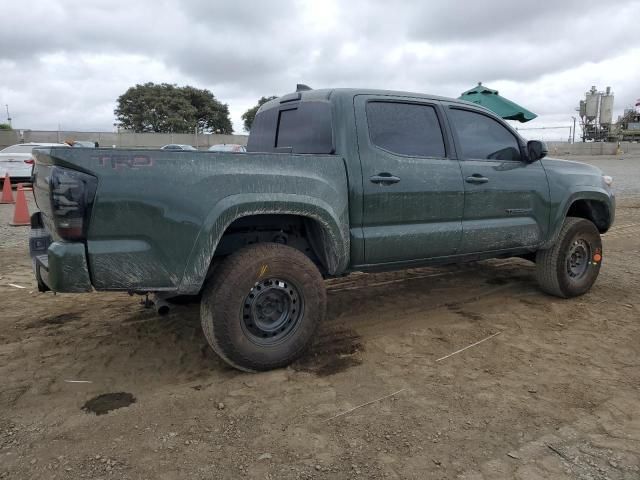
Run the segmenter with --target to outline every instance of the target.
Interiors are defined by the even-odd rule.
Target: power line
[[[520,128],[516,127],[516,130],[520,131],[529,130],[540,130],[555,129],[572,128],[570,125],[568,126],[546,127],[538,127]]]

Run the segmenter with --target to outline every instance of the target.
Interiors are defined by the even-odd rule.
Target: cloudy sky
[[[3,0],[0,29],[0,122],[5,120],[4,104],[8,104],[15,128],[113,131],[115,99],[133,84],[153,81],[208,88],[230,108],[235,131],[242,132],[240,115],[262,96],[291,92],[299,82],[315,87],[367,87],[425,92],[455,97],[480,81],[541,116],[523,127],[569,125],[579,100],[590,85],[611,86],[615,93],[615,117],[640,97],[640,42],[636,39],[640,20],[640,1],[542,0],[407,1],[357,0],[346,1],[322,0],[227,1],[207,0]],[[526,135],[553,139],[568,136],[568,132],[558,130]]]

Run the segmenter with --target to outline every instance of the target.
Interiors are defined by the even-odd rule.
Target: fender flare
[[[551,247],[556,241],[563,224],[571,207],[576,201],[585,200],[591,200],[603,203],[608,207],[610,219],[610,223],[614,222],[612,216],[614,212],[612,202],[612,198],[609,194],[594,187],[590,190],[581,190],[570,195],[562,205],[562,207],[555,210],[561,213],[554,218],[550,218],[550,234],[547,241],[540,246],[540,249],[546,249]],[[582,186],[581,188],[590,188]]]
[[[230,224],[242,217],[264,214],[298,215],[314,221],[321,227],[318,233],[323,237],[312,244],[319,249],[318,253],[328,272],[333,275],[343,272],[349,264],[350,243],[348,229],[349,222],[346,204],[343,212],[335,212],[331,205],[318,198],[297,194],[271,194],[241,194],[228,196],[219,201],[213,208],[207,217],[191,251],[180,282],[179,291],[184,294],[197,294],[203,285],[219,241]]]

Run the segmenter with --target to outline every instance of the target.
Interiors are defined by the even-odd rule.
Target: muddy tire
[[[309,346],[320,323],[324,319],[326,311],[326,292],[322,276],[312,261],[297,249],[274,243],[262,243],[242,248],[222,261],[215,274],[204,287],[201,302],[201,322],[204,333],[210,345],[219,356],[233,367],[250,372],[269,370],[286,366],[298,358]]]
[[[568,298],[582,295],[590,289],[596,280],[600,270],[602,258],[602,245],[600,235],[594,224],[588,220],[574,217],[567,217],[559,234],[557,241],[550,249],[538,251],[536,258],[537,276],[538,283],[544,292],[562,298]]]

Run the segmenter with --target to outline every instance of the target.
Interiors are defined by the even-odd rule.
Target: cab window
[[[444,157],[446,152],[442,133],[436,112],[433,106],[410,103],[406,103],[383,101],[373,101],[366,104],[366,112],[370,139],[372,144],[393,153],[402,155],[428,157]]]
[[[280,107],[274,107],[258,112],[251,128],[246,151],[253,152],[285,152],[309,154],[334,154],[332,116],[330,103],[323,101],[305,101],[292,104],[288,103]]]
[[[453,129],[457,135],[459,148],[463,151],[458,152],[460,158],[469,159],[483,159],[517,161],[521,160],[520,148],[515,136],[506,128],[495,120],[485,115],[471,111],[452,108],[448,111]]]

